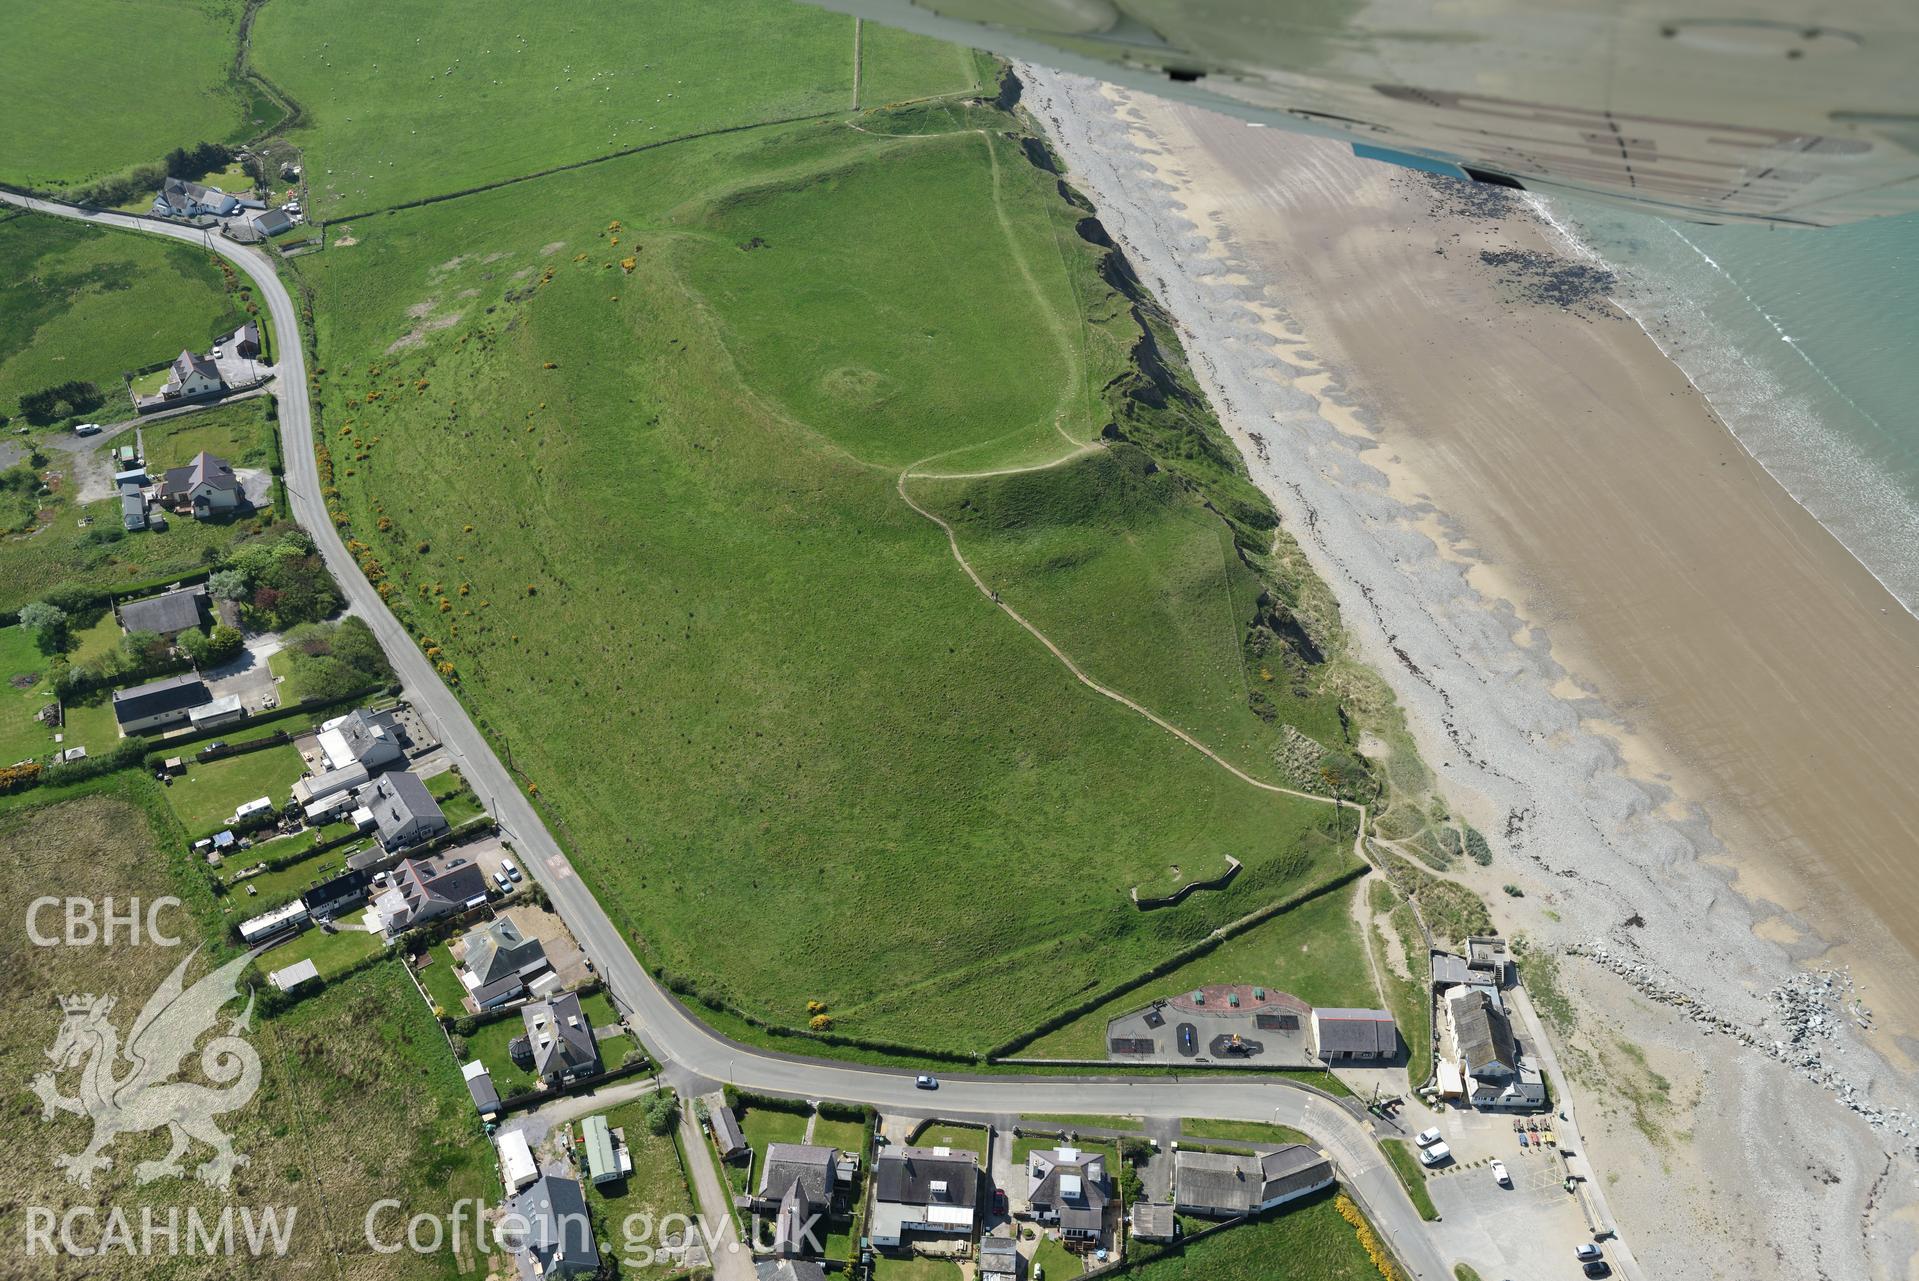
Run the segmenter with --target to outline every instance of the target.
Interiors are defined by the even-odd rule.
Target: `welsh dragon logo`
[[[183,979],[197,947],[150,997],[134,1023],[124,1048],[111,1018],[114,998],[79,994],[61,999],[63,1021],[47,1056],[55,1067],[34,1077],[31,1087],[42,1101],[42,1120],[51,1120],[57,1110],[92,1118],[93,1138],[83,1151],[54,1158],[70,1181],[89,1188],[94,1173],[113,1164],[106,1152],[117,1136],[168,1128],[172,1147],[162,1160],[140,1162],[134,1173],[140,1184],[185,1174],[181,1159],[196,1140],[214,1151],[195,1171],[202,1181],[226,1189],[236,1168],[249,1162],[214,1121],[217,1116],[244,1107],[256,1093],[262,1075],[259,1055],[241,1036],[249,1025],[254,1002],[249,989],[246,1007],[198,1051],[205,1078],[224,1088],[174,1080],[204,1034],[218,1022],[220,1009],[240,996],[236,981],[252,957],[244,954],[186,988]],[[56,1076],[77,1067],[80,1071],[78,1098],[60,1095]]]

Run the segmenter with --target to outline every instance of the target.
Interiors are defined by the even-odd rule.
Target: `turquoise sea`
[[[1906,606],[1919,614],[1919,214],[1819,230],[1693,225],[1555,199],[1543,206],[1547,216],[1621,277],[1615,297],[1690,376],[1742,444]]]

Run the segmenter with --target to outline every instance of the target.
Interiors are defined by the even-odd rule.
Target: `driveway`
[[[247,638],[246,647],[235,659],[219,667],[207,669],[200,674],[215,698],[236,694],[240,696],[245,707],[251,712],[279,701],[279,691],[268,663],[269,657],[283,646],[277,632]]]

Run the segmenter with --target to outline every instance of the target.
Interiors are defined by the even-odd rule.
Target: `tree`
[[[662,1136],[671,1133],[677,1118],[677,1096],[670,1090],[663,1089],[656,1092],[646,1104],[644,1115],[646,1127],[649,1133],[656,1136]]]
[[[37,645],[43,653],[50,654],[64,650],[67,638],[67,612],[57,606],[43,601],[37,601],[24,606],[19,612],[19,622],[34,638]]]
[[[237,628],[224,624],[218,624],[213,627],[207,639],[209,663],[216,666],[230,661],[240,653],[244,644],[244,637]]]
[[[245,573],[237,569],[225,569],[214,572],[208,579],[208,587],[211,594],[215,599],[230,601],[241,601],[246,599],[249,591],[249,582]]]

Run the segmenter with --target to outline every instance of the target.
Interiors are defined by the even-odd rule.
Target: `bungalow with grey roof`
[[[226,385],[215,363],[211,358],[183,349],[173,362],[168,380],[162,388],[161,397],[168,400],[208,395],[223,390]]]
[[[449,830],[450,825],[423,781],[410,772],[397,771],[384,774],[358,790],[356,795],[362,805],[371,811],[382,847],[390,851],[404,849],[431,839]]]
[[[898,1248],[909,1234],[970,1237],[975,1228],[981,1178],[978,1160],[973,1153],[938,1147],[888,1147],[874,1162],[875,1194],[867,1229],[872,1243],[879,1248]]]
[[[1113,1200],[1105,1155],[1062,1144],[1058,1148],[1037,1150],[1028,1155],[1026,1168],[1029,1182],[1027,1201],[1040,1222],[1057,1224],[1062,1238],[1069,1242],[1097,1243],[1105,1240],[1109,1203]]]
[[[538,939],[528,939],[509,918],[499,917],[469,932],[465,937],[461,979],[481,1010],[496,1008],[526,993],[531,982],[551,968],[542,944]]]
[[[1199,1152],[1182,1149],[1175,1154],[1173,1185],[1173,1208],[1180,1213],[1217,1218],[1233,1218],[1256,1213],[1325,1188],[1336,1182],[1332,1164],[1325,1155],[1304,1144],[1289,1144],[1268,1152],[1242,1154]]]
[[[124,602],[118,608],[119,621],[125,631],[151,633],[170,641],[183,632],[199,628],[203,624],[208,596],[205,586],[197,585],[171,591],[155,596]]]
[[[111,700],[117,723],[124,734],[133,734],[168,729],[189,722],[191,709],[210,702],[211,693],[196,674],[183,673],[112,693]]]

